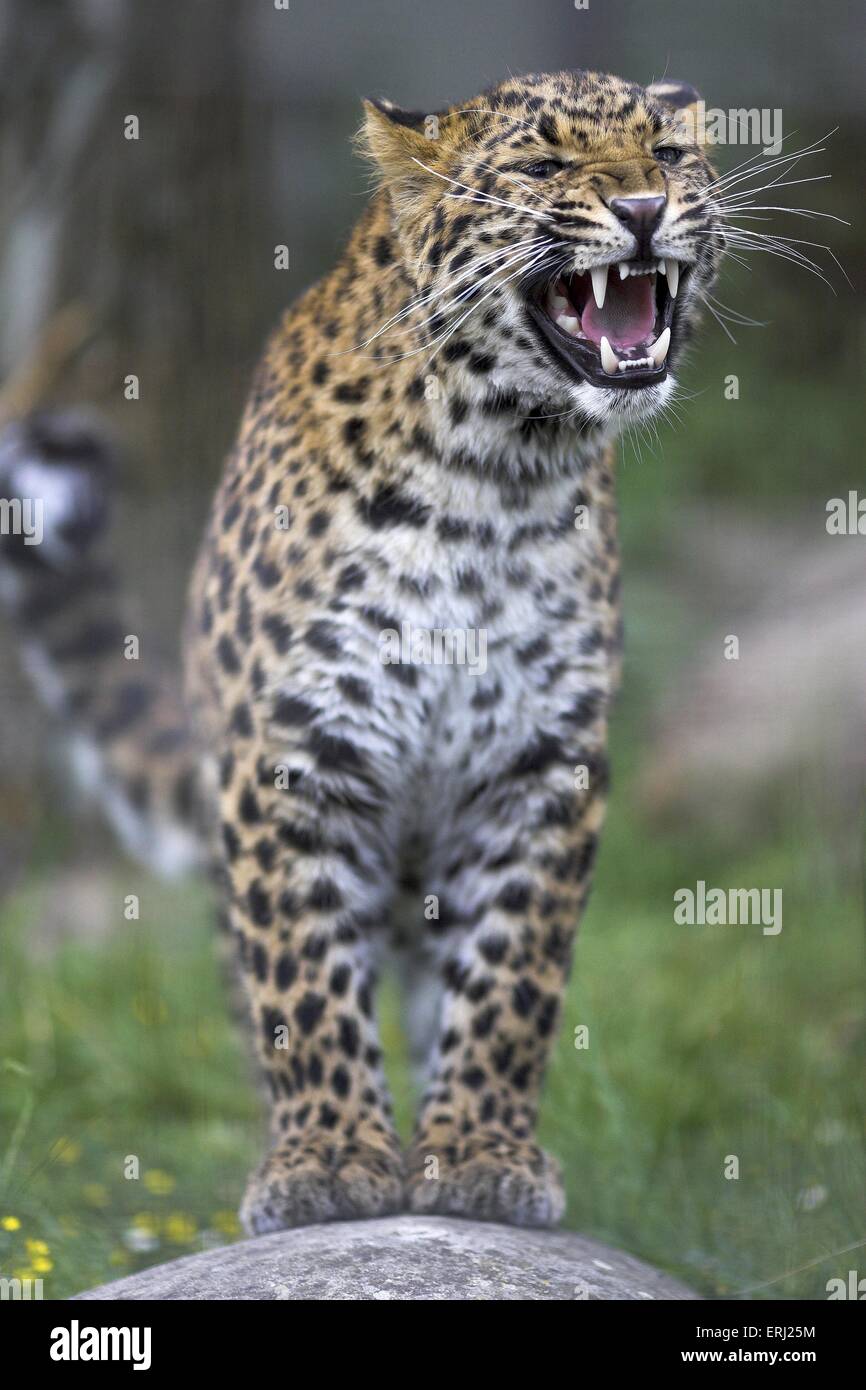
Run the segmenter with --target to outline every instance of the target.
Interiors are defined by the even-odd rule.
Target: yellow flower
[[[52,1155],[66,1164],[72,1164],[80,1158],[82,1150],[81,1143],[64,1136],[56,1140],[52,1148]]]
[[[186,1032],[182,1035],[181,1046],[185,1055],[197,1058],[210,1056],[214,1049],[214,1040],[211,1032],[207,1025],[197,1025],[194,1029]]]
[[[32,1256],[46,1256],[50,1253],[49,1248],[46,1242],[40,1239],[32,1239],[28,1238],[25,1243],[28,1254]]]
[[[153,992],[136,994],[133,999],[132,1008],[134,1016],[138,1022],[147,1027],[152,1027],[164,1022],[168,1016],[168,1010],[165,1001]]]
[[[99,1183],[86,1183],[82,1188],[82,1193],[88,1204],[97,1207],[105,1207],[108,1203],[109,1199],[107,1190],[103,1184]]]
[[[238,1235],[241,1231],[240,1223],[236,1214],[233,1210],[219,1210],[212,1215],[211,1222],[212,1226],[221,1233],[230,1236]]]
[[[154,1169],[146,1171],[143,1175],[143,1181],[146,1188],[155,1195],[163,1196],[170,1194],[176,1187],[176,1179],[164,1170]]]
[[[34,1270],[28,1267],[20,1267],[12,1270],[12,1278],[19,1280],[31,1280],[34,1276]]]
[[[154,1235],[158,1233],[159,1225],[157,1218],[151,1213],[145,1212],[135,1215],[132,1219],[132,1225],[135,1229],[143,1231],[148,1234]]]
[[[53,1260],[43,1256],[39,1256],[32,1259],[33,1269],[39,1274],[50,1272],[54,1267]]]
[[[164,1231],[167,1239],[173,1243],[180,1244],[187,1244],[195,1238],[197,1231],[196,1223],[188,1216],[182,1213],[173,1213],[165,1220]]]
[[[6,1231],[12,1232],[21,1229],[21,1222],[16,1216],[8,1215],[0,1218],[0,1228]]]

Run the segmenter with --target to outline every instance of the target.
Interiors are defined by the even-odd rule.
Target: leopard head
[[[713,199],[714,172],[694,134],[697,92],[682,83],[666,82],[644,88],[608,75],[579,71],[509,80],[465,104],[433,114],[406,112],[385,101],[367,102],[363,138],[386,188],[405,271],[416,293],[398,319],[398,330],[419,336],[418,353],[484,364],[486,382],[536,408],[541,401],[589,422],[641,421],[662,410],[674,391],[677,367],[703,298],[715,278],[724,243],[723,221]]]

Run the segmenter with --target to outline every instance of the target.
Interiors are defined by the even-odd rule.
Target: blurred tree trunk
[[[212,484],[232,435],[263,326],[273,315],[273,258],[261,254],[262,223],[267,234],[269,186],[262,172],[261,108],[251,99],[244,31],[252,8],[231,0],[0,0],[0,386],[6,386],[5,401],[96,406],[130,456],[123,473],[119,536],[122,568],[153,646],[173,650],[189,569]],[[21,771],[38,766],[45,730],[9,650],[4,629],[0,734],[0,822],[10,846],[20,847],[16,828],[45,824],[53,788]],[[31,369],[34,345],[57,339],[56,325],[81,322],[70,306],[84,306],[90,333],[53,379]],[[122,381],[133,372],[140,379],[140,400],[125,401]],[[124,117],[139,120],[139,140],[124,139]],[[74,822],[73,834],[93,843],[93,824]]]
[[[6,135],[0,167],[0,373],[8,375],[55,311],[71,300],[85,302],[95,330],[90,350],[59,389],[62,398],[97,399],[146,459],[146,476],[157,486],[193,479],[207,459],[212,472],[229,436],[243,386],[242,374],[258,337],[261,309],[250,281],[263,282],[263,267],[250,264],[252,188],[263,189],[246,79],[243,30],[250,12],[232,0],[192,0],[176,5],[94,0],[70,4],[7,0],[0,10],[0,79]],[[122,382],[129,372],[140,377],[140,401],[124,402]],[[125,117],[138,118],[139,139],[124,138]]]

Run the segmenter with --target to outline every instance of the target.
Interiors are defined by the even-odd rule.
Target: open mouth
[[[574,372],[598,386],[633,388],[656,384],[665,379],[674,323],[675,301],[689,269],[682,262],[669,258],[653,262],[623,261],[560,277],[552,284],[546,282],[531,294],[528,306],[532,317],[548,341]]]

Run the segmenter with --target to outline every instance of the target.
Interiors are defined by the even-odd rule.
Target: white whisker
[[[437,287],[428,293],[416,297],[390,318],[371,335],[355,346],[362,349],[381,336],[389,329],[408,317],[417,310],[443,296],[452,292],[455,285],[474,276],[477,270],[500,257],[509,257],[520,248],[528,249],[537,245],[547,239],[539,237],[526,240],[503,247],[478,258],[461,270],[452,283]],[[485,276],[480,280],[473,280],[467,291],[461,293],[472,292],[478,283],[483,283],[490,276]],[[444,312],[447,305],[437,312]],[[500,267],[494,267],[493,273]]]
[[[432,347],[431,359],[438,349],[475,310],[494,293],[519,275],[524,273],[533,266],[547,253],[547,247],[543,246],[523,255],[519,259],[523,262],[503,280],[496,283],[452,325],[448,325],[448,329],[431,343],[425,343],[411,351],[387,357],[376,357],[381,361],[399,361],[426,351]]]
[[[468,185],[440,173],[413,156],[413,162],[417,164],[431,174],[471,195],[464,201],[475,201],[488,202],[520,212],[532,217],[546,221],[550,220],[548,213],[541,213],[534,209],[529,209],[510,201],[498,198],[488,194],[484,194]]]
[[[525,274],[542,260],[547,252],[547,248],[541,248],[526,265],[520,266],[503,281],[495,285],[483,295],[479,301],[471,306],[469,310],[457,320],[444,337],[436,343],[430,361],[443,344],[449,340],[461,325],[473,313],[493,294],[518,277]]]

